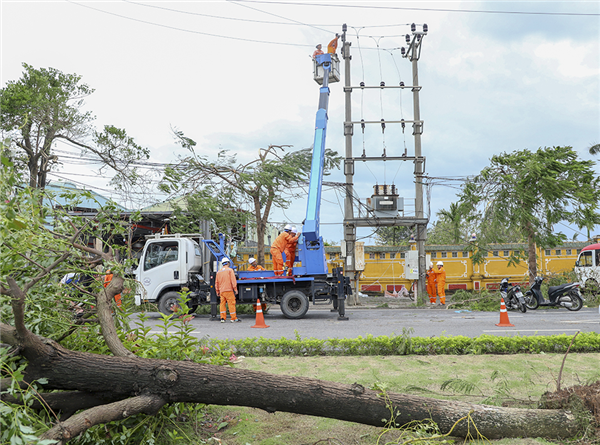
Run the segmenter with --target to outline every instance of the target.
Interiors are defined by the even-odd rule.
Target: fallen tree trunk
[[[105,399],[107,390],[117,399],[135,398],[141,395],[160,398],[161,403],[183,402],[254,407],[271,412],[279,411],[331,418],[382,427],[390,417],[390,402],[397,414],[394,422],[399,426],[417,420],[432,419],[439,426],[441,433],[447,433],[457,421],[470,413],[471,425],[466,421],[459,422],[452,432],[453,436],[466,437],[473,429],[473,422],[481,434],[489,439],[508,437],[543,437],[556,439],[574,436],[578,428],[575,416],[565,410],[530,410],[481,405],[390,393],[384,397],[358,384],[341,384],[300,377],[280,376],[261,372],[188,362],[98,355],[67,350],[51,340],[44,339],[47,354],[30,361],[26,373],[27,381],[45,378],[49,381],[44,387],[50,389],[81,391],[89,393],[102,393]],[[97,418],[106,418],[97,412],[100,407],[94,412]],[[155,409],[155,400],[148,409]],[[115,406],[106,405],[107,411]],[[58,436],[44,437],[66,439]],[[79,421],[91,421],[82,417]],[[60,427],[53,430],[60,432]]]

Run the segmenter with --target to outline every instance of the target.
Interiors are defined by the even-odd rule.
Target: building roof
[[[50,181],[45,187],[46,194],[52,196],[44,200],[45,204],[52,205],[52,207],[63,207],[68,206],[70,209],[83,211],[88,210],[95,210],[109,203],[113,203],[119,210],[127,211],[127,209],[108,198],[90,189],[80,188],[73,183],[60,181]],[[78,194],[74,200],[66,196],[68,194]]]

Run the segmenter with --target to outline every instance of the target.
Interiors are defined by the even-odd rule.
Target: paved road
[[[198,315],[190,322],[194,329],[193,334],[218,339],[240,339],[250,337],[283,338],[294,339],[297,334],[304,338],[354,338],[370,334],[374,336],[402,334],[403,328],[413,328],[412,337],[449,336],[462,335],[475,338],[483,334],[504,336],[553,335],[563,334],[574,335],[577,331],[600,333],[600,316],[598,308],[583,308],[577,312],[571,312],[565,309],[528,311],[524,314],[519,312],[508,312],[509,321],[515,327],[499,327],[495,325],[500,322],[500,313],[460,311],[437,309],[378,309],[348,308],[346,314],[350,320],[338,322],[337,313],[330,313],[330,307],[323,309],[311,307],[305,318],[298,320],[289,320],[282,315],[278,306],[273,306],[265,317],[265,323],[271,327],[260,329],[250,327],[255,324],[255,317],[251,315],[241,315],[242,323],[221,323],[217,321],[211,321],[208,315]],[[159,313],[149,313],[150,317],[149,323],[154,326],[160,323]],[[158,333],[158,328],[154,327],[151,332]]]

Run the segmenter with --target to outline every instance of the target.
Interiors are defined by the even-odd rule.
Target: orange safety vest
[[[217,273],[215,281],[215,290],[218,296],[223,292],[233,292],[237,294],[237,282],[234,271],[229,266],[225,266]]]

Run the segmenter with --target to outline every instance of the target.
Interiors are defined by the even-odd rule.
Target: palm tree
[[[450,225],[452,229],[452,235],[453,241],[456,245],[461,242],[461,228],[463,216],[462,210],[461,206],[457,203],[451,203],[449,210],[442,209],[436,214],[446,220]]]
[[[589,147],[589,153],[593,155],[599,155],[600,153],[600,144],[595,144]]]

